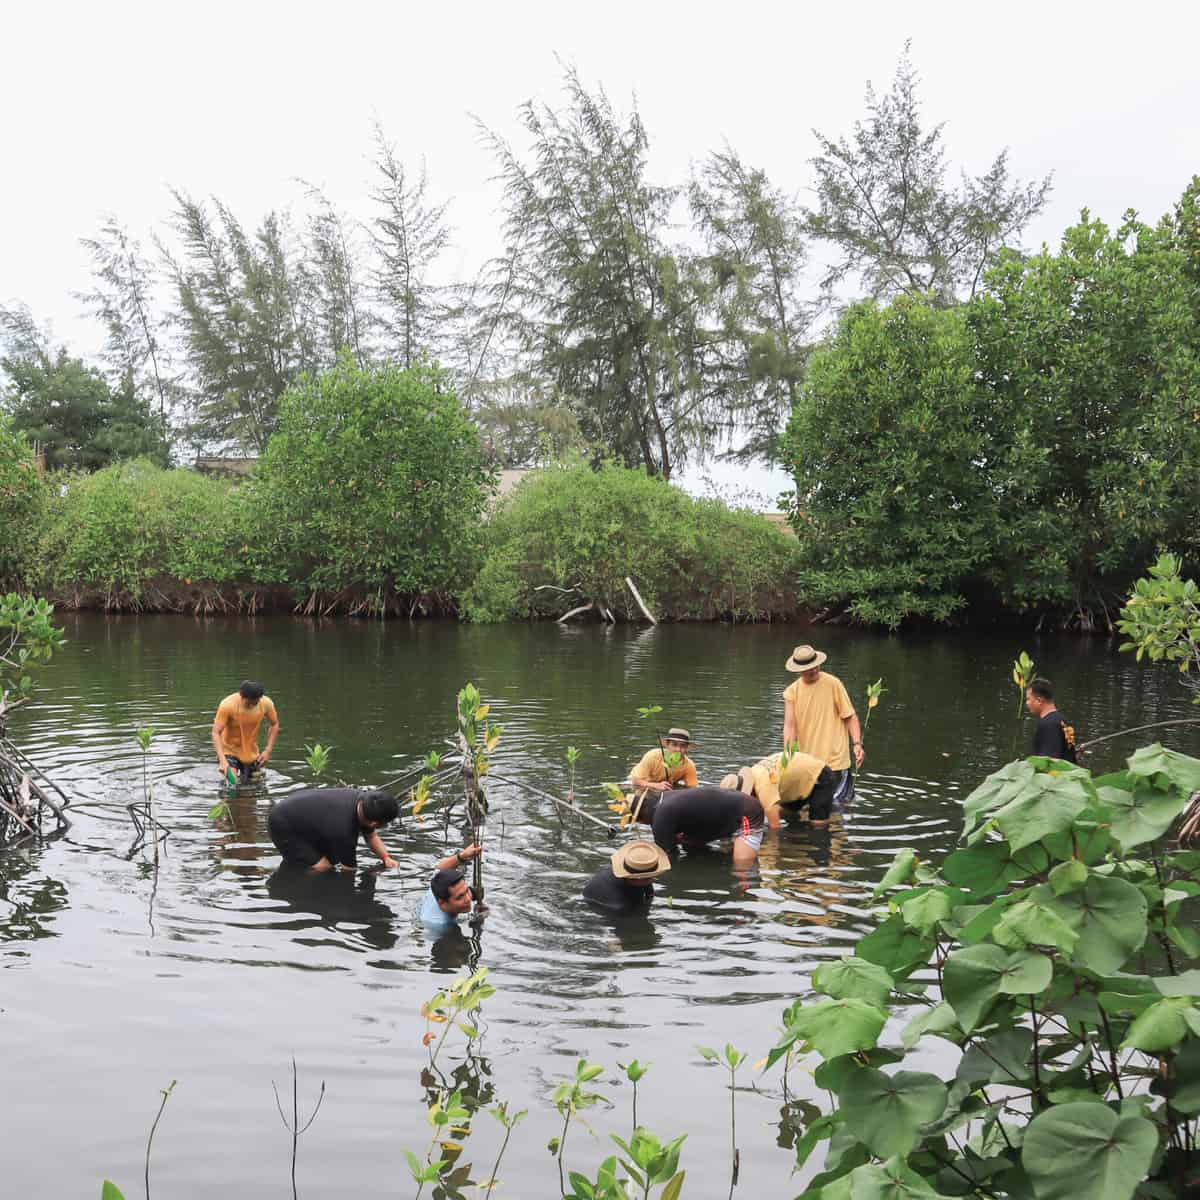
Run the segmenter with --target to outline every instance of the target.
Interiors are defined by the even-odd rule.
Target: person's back
[[[758,800],[741,792],[709,786],[666,792],[654,810],[651,822],[655,842],[665,850],[671,850],[677,843],[699,845],[731,836],[741,831],[745,824],[760,826],[763,822],[763,808]]]
[[[359,801],[369,793],[360,789],[340,788],[306,788],[287,795],[272,806],[268,819],[269,832],[286,861],[310,867],[323,858],[336,865],[356,866],[358,838],[364,833],[359,821],[357,808]]]

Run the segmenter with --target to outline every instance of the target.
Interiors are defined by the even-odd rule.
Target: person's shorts
[[[249,782],[251,778],[261,769],[252,761],[248,763],[242,761],[235,756],[231,755],[227,755],[227,762],[236,772],[241,783]]]
[[[765,825],[761,820],[753,824],[749,818],[742,816],[740,828],[733,833],[734,840],[742,840],[757,853],[760,849],[763,841],[765,830]]]
[[[278,807],[272,807],[268,817],[268,827],[271,838],[286,863],[309,867],[314,865],[324,856],[320,850],[296,831],[288,820],[281,816]]]
[[[797,816],[803,808],[808,807],[810,821],[824,821],[830,818],[833,804],[838,797],[839,783],[844,789],[845,785],[842,775],[849,776],[850,772],[833,772],[826,766],[820,772],[808,797],[796,804],[780,805],[781,810],[786,817]]]

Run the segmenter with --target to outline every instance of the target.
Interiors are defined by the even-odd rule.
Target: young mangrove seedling
[[[327,747],[318,742],[311,745],[305,744],[304,749],[306,762],[315,777],[319,778],[328,768],[332,747]]]
[[[601,1094],[587,1090],[587,1085],[603,1074],[604,1067],[588,1063],[584,1057],[577,1062],[574,1077],[560,1082],[553,1095],[553,1103],[563,1119],[563,1126],[560,1135],[551,1139],[547,1148],[557,1158],[561,1191],[565,1194],[565,1183],[563,1173],[563,1157],[566,1139],[572,1119],[582,1111],[593,1106],[602,1099]]]
[[[310,1128],[317,1116],[324,1098],[326,1086],[325,1081],[321,1082],[318,1098],[308,1119],[302,1125],[299,1117],[298,1096],[298,1075],[296,1063],[293,1055],[292,1062],[293,1087],[292,1092],[292,1112],[290,1121],[284,1112],[277,1086],[272,1079],[272,1085],[280,1117],[285,1127],[291,1135],[292,1146],[291,1161],[291,1183],[294,1200],[298,1200],[296,1167],[299,1137]]]
[[[882,676],[867,687],[867,714],[863,724],[864,731],[869,725],[872,712],[879,704],[881,696],[887,690],[883,683]]]
[[[612,1134],[612,1139],[625,1154],[620,1161],[625,1170],[642,1193],[642,1200],[649,1200],[651,1188],[659,1184],[666,1185],[658,1200],[672,1200],[681,1193],[685,1172],[677,1171],[681,1146],[687,1135],[682,1135],[668,1143],[662,1143],[658,1137],[644,1129],[637,1127],[628,1142]]]
[[[574,799],[575,784],[576,764],[579,756],[579,752],[577,748],[573,746],[568,746],[565,755],[569,771],[569,798],[573,803]]]
[[[495,1186],[499,1181],[499,1169],[514,1129],[528,1114],[528,1109],[523,1109],[510,1116],[507,1102],[500,1102],[486,1110],[501,1123],[505,1132],[497,1157],[492,1169],[490,1177],[486,1182],[487,1189],[484,1200],[489,1199]]]
[[[426,1022],[426,1032],[422,1040],[426,1047],[433,1046],[430,1055],[430,1069],[434,1066],[449,1030],[456,1025],[470,1042],[479,1035],[478,1025],[462,1018],[479,1010],[484,1000],[495,994],[496,988],[487,982],[488,968],[481,968],[474,973],[457,980],[447,988],[439,991],[422,1005],[420,1011]],[[434,1032],[434,1025],[442,1026],[440,1034]]]
[[[706,1061],[717,1063],[723,1063],[729,1072],[731,1139],[731,1173],[730,1196],[737,1183],[740,1163],[736,1139],[736,1071],[745,1062],[747,1055],[735,1049],[732,1045],[727,1043],[722,1053],[707,1047],[697,1046],[697,1050]]]
[[[461,1149],[450,1139],[464,1134],[469,1126],[462,1123],[470,1118],[469,1110],[463,1106],[461,1092],[456,1090],[448,1094],[442,1091],[428,1110],[427,1119],[432,1129],[432,1136],[423,1162],[408,1150],[403,1151],[410,1171],[418,1185],[416,1196],[418,1200],[427,1183],[436,1183],[453,1164],[453,1157],[447,1157],[446,1152]],[[437,1159],[433,1158],[435,1147],[441,1151]]]
[[[632,1129],[636,1133],[638,1127],[637,1112],[637,1092],[638,1082],[647,1074],[650,1064],[640,1064],[636,1058],[627,1065],[618,1062],[618,1065],[632,1085]]]

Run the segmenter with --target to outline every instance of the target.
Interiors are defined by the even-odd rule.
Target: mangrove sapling
[[[568,765],[569,777],[569,785],[568,800],[573,803],[574,799],[576,770],[576,766],[579,755],[578,749],[573,746],[568,746],[565,754],[565,758]]]
[[[420,1011],[426,1022],[426,1031],[422,1043],[427,1047],[431,1046],[429,1066],[432,1071],[450,1028],[457,1026],[470,1042],[479,1035],[478,1025],[460,1018],[479,1011],[484,1000],[495,994],[495,988],[487,982],[488,968],[480,968],[475,972],[455,981],[447,988],[439,991],[422,1005]],[[440,1035],[433,1032],[433,1025],[442,1025]]]
[[[305,754],[305,760],[314,777],[319,779],[328,768],[332,747],[327,747],[318,742],[311,745],[305,744],[304,748]]]
[[[1013,752],[1015,755],[1025,711],[1025,699],[1027,687],[1034,677],[1035,663],[1025,651],[1021,651],[1013,664],[1012,676],[1013,682],[1018,691],[1018,701],[1016,713],[1017,723],[1013,743]]]
[[[736,1071],[745,1062],[747,1055],[735,1049],[732,1045],[727,1043],[722,1053],[708,1047],[696,1046],[697,1050],[706,1061],[723,1064],[729,1072],[731,1151],[731,1173],[730,1196],[739,1179],[740,1157],[736,1141]]]
[[[299,1137],[311,1127],[317,1116],[325,1095],[326,1085],[323,1079],[321,1083],[318,1098],[308,1119],[302,1125],[299,1117],[298,1096],[298,1073],[294,1055],[291,1063],[293,1080],[291,1119],[285,1115],[276,1084],[272,1079],[272,1086],[281,1120],[291,1135],[292,1148],[290,1177],[293,1195],[293,1200],[297,1200],[296,1164]]]
[[[504,1129],[504,1136],[489,1178],[486,1182],[487,1189],[484,1200],[490,1199],[494,1187],[499,1180],[499,1170],[513,1130],[528,1114],[528,1109],[523,1109],[510,1116],[507,1102],[500,1102],[486,1110],[500,1122]]]
[[[460,1091],[456,1090],[448,1094],[443,1091],[428,1109],[427,1119],[432,1129],[431,1139],[423,1162],[407,1149],[404,1153],[414,1180],[418,1184],[416,1200],[422,1195],[426,1183],[437,1182],[453,1164],[453,1158],[444,1156],[446,1151],[457,1149],[454,1143],[446,1139],[461,1135],[468,1129],[462,1122],[469,1121],[470,1113],[463,1105]],[[433,1156],[434,1150],[440,1146],[442,1153],[436,1160]]]
[[[656,1136],[644,1129],[636,1128],[628,1142],[612,1134],[612,1139],[624,1153],[620,1163],[633,1181],[642,1190],[642,1200],[649,1200],[651,1188],[658,1184],[665,1184],[659,1200],[673,1200],[681,1194],[685,1173],[677,1170],[681,1145],[688,1135],[682,1135],[665,1145]]]
[[[158,820],[155,809],[153,782],[150,777],[148,767],[148,755],[156,730],[152,727],[141,727],[134,732],[142,754],[143,776],[143,797],[141,805],[132,802],[127,807],[135,827],[135,839],[129,851],[130,855],[136,852],[144,843],[148,830],[153,842],[155,864],[159,856],[159,842],[169,835],[169,830]]]
[[[887,690],[883,683],[882,676],[867,687],[867,714],[863,722],[864,733],[868,727],[873,710],[879,705],[881,696]]]
[[[567,1136],[572,1119],[582,1111],[595,1105],[602,1098],[600,1094],[588,1090],[586,1086],[603,1074],[604,1067],[588,1063],[584,1057],[577,1062],[574,1076],[560,1083],[553,1094],[553,1104],[563,1119],[562,1133],[550,1140],[548,1148],[557,1159],[561,1192],[566,1193],[563,1169],[563,1157]]]
[[[628,1065],[620,1063],[617,1064],[629,1080],[632,1086],[632,1129],[635,1133],[638,1127],[637,1112],[637,1092],[638,1082],[647,1074],[650,1064],[642,1064],[635,1058]]]
[[[146,1200],[150,1200],[150,1165],[153,1140],[167,1102],[176,1087],[176,1080],[172,1080],[168,1086],[160,1091],[161,1099],[159,1108],[148,1135],[145,1158],[144,1175],[145,1194]]]

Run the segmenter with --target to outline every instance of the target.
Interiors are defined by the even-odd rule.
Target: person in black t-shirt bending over
[[[635,912],[648,906],[654,895],[653,879],[670,869],[669,856],[654,843],[644,839],[626,843],[612,855],[609,863],[594,874],[582,890],[584,898],[595,905],[622,912]]]
[[[269,833],[285,862],[324,872],[339,865],[353,868],[356,864],[357,841],[360,836],[387,868],[397,866],[376,831],[397,818],[400,807],[395,796],[382,792],[343,788],[308,788],[289,794],[272,807],[268,819]]]
[[[1071,763],[1077,763],[1075,730],[1063,717],[1054,704],[1052,685],[1046,679],[1036,678],[1027,686],[1025,696],[1026,708],[1037,720],[1033,744],[1033,754],[1061,760]]]
[[[648,794],[641,803],[637,819],[651,825],[655,843],[668,852],[681,845],[685,848],[698,848],[709,842],[728,837],[733,837],[733,864],[735,868],[751,867],[756,863],[765,828],[764,811],[759,800],[740,791],[710,786],[703,786],[666,793]]]

